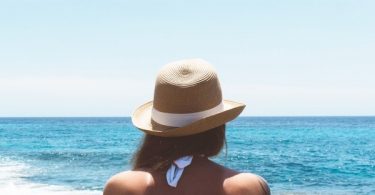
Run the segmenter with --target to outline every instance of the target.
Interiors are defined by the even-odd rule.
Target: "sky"
[[[146,1],[110,0],[0,0],[0,117],[110,116],[130,116],[135,108],[145,102],[152,100],[155,77],[161,67],[168,62],[190,58],[202,58],[213,64],[219,75],[224,98],[242,102],[248,105],[241,116],[331,116],[375,115],[375,0],[316,0],[312,1],[290,0],[279,1],[273,0],[266,1],[178,0]]]

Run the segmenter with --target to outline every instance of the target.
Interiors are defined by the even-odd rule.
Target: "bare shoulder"
[[[239,173],[235,175],[225,179],[223,185],[224,190],[226,195],[268,195],[270,194],[270,190],[267,183],[262,177],[255,174],[249,173]]]
[[[113,176],[108,180],[104,189],[103,195],[140,195],[144,194],[149,186],[153,184],[153,179],[151,174],[147,172],[141,171],[126,171],[117,174]]]

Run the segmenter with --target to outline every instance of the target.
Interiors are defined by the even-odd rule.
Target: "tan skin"
[[[249,173],[241,173],[231,170],[216,163],[206,158],[200,157],[194,157],[192,164],[185,168],[184,172],[176,188],[171,187],[166,183],[165,174],[159,173],[152,173],[140,170],[128,171],[122,172],[110,178],[107,183],[104,190],[104,195],[264,195],[269,194],[263,190],[266,185],[264,181],[257,175]]]

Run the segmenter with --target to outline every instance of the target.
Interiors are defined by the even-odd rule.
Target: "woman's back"
[[[219,154],[225,143],[226,123],[236,118],[245,109],[245,104],[223,99],[220,82],[213,66],[206,61],[199,59],[188,59],[169,63],[161,69],[156,77],[153,100],[138,107],[132,114],[132,124],[145,133],[142,143],[133,156],[133,171],[120,173],[110,179],[105,189],[104,195],[157,195],[234,195],[269,194],[268,186],[262,178],[253,174],[236,172],[213,162],[207,159]]]
[[[260,177],[256,175],[247,173],[239,173],[226,168],[211,161],[206,158],[198,157],[194,157],[192,164],[185,168],[184,172],[178,183],[178,187],[174,188],[168,185],[166,181],[166,177],[165,173],[161,172],[134,171],[122,172],[112,177],[105,188],[104,195],[152,195],[225,195],[234,195],[269,194],[269,189],[265,181]]]

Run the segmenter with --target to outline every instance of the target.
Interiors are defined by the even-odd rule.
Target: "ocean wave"
[[[102,193],[101,191],[87,190],[78,190],[70,188],[66,186],[61,186],[44,184],[40,183],[31,182],[23,178],[28,177],[27,173],[30,168],[27,164],[15,161],[8,158],[0,158],[0,194],[9,195],[101,195]]]

